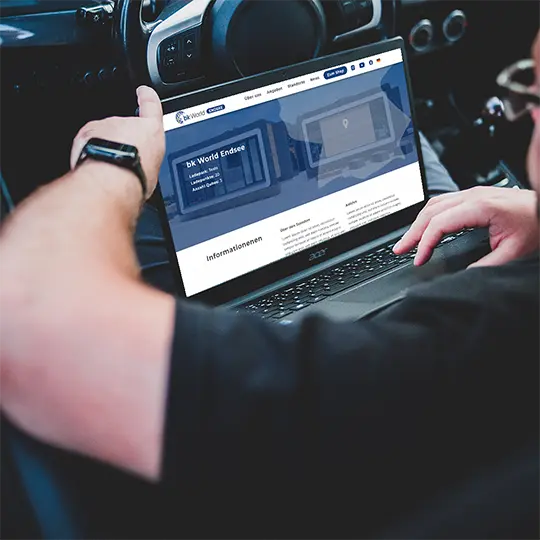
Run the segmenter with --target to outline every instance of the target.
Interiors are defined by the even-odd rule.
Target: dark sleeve
[[[281,327],[248,315],[236,315],[179,302],[171,366],[162,481],[182,499],[187,534],[202,536],[248,536],[262,529],[268,536],[311,537],[365,536],[404,513],[415,510],[444,486],[459,482],[471,471],[495,461],[532,436],[538,441],[538,382],[539,344],[538,259],[533,259],[503,267],[468,270],[416,289],[405,300],[372,319],[351,323],[336,323],[317,317],[306,318],[301,324]]]

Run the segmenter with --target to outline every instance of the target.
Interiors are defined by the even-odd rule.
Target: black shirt
[[[530,443],[538,448],[539,318],[539,270],[538,255],[500,267],[470,269],[411,290],[406,299],[369,320],[339,324],[319,317],[308,317],[297,325],[281,326],[247,315],[239,315],[178,301],[172,356],[162,483],[177,496],[179,517],[186,535],[204,537],[367,537],[421,510],[433,500],[507,458]]]

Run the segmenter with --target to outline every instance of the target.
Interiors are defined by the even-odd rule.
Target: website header
[[[242,109],[338,81],[343,79],[362,75],[362,74],[399,63],[404,60],[400,48],[393,50],[315,72],[256,89],[234,95],[194,107],[164,115],[164,129],[167,131]]]

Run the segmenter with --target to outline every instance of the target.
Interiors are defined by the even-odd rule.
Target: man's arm
[[[141,188],[134,173],[109,164],[88,161],[52,184],[40,189],[20,206],[2,228],[0,241],[1,369],[2,410],[18,425],[47,442],[85,454],[153,478],[158,474],[162,431],[163,405],[173,321],[173,299],[141,283],[132,243],[133,227],[141,205]],[[81,130],[74,143],[72,164],[87,140],[95,136],[135,145],[139,149],[151,192],[155,186],[164,148],[160,102],[153,90],[143,89],[139,92],[141,118],[111,119],[90,124]]]

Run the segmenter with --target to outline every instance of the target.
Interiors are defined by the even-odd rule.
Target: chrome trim
[[[380,24],[382,16],[382,0],[372,0],[373,8],[373,15],[372,20],[368,24],[356,29],[347,32],[339,35],[335,36],[332,41],[337,42],[342,40],[353,36],[357,34],[376,27]]]
[[[176,12],[166,19],[162,21],[158,19],[149,37],[147,49],[147,65],[151,81],[158,93],[168,92],[169,93],[185,85],[187,81],[176,83],[166,83],[160,78],[157,60],[157,54],[159,45],[162,41],[175,34],[201,25],[206,11],[212,0],[192,0],[191,2]]]
[[[427,50],[431,46],[434,33],[433,25],[430,19],[425,18],[421,20],[410,29],[408,41],[412,49],[417,52],[422,52]],[[426,29],[429,34],[429,41],[423,46],[418,46],[413,44],[413,39],[414,34],[422,28]]]
[[[443,34],[448,42],[453,43],[459,41],[464,35],[466,30],[467,18],[465,14],[462,10],[455,9],[447,16],[443,22],[442,28]],[[447,32],[448,27],[454,17],[461,17],[463,21],[463,27],[462,31],[460,35],[455,37],[450,37]]]

